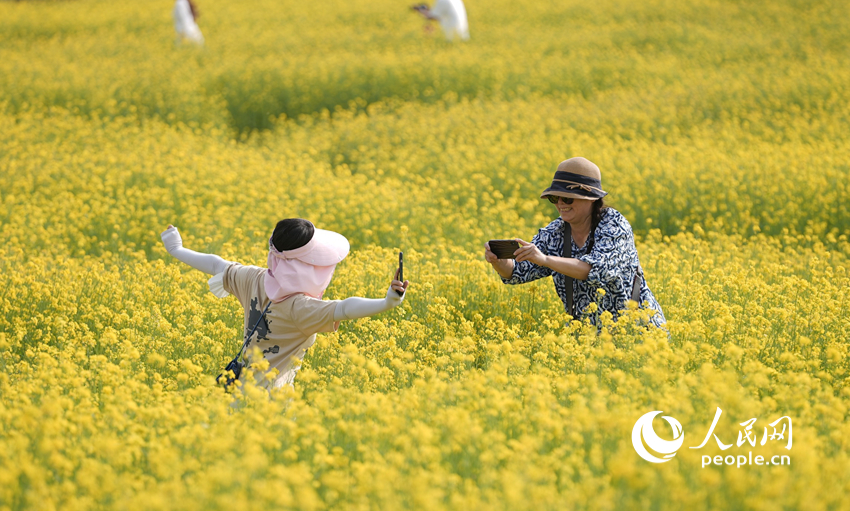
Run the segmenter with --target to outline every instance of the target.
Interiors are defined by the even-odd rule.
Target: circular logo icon
[[[661,438],[653,431],[652,422],[654,418],[663,411],[652,411],[639,418],[635,424],[632,433],[632,439],[633,445],[638,455],[647,461],[655,463],[663,463],[669,461],[675,456],[677,450],[682,446],[684,439],[683,429],[680,423],[674,418],[667,416],[662,416],[672,428],[674,440],[669,441]],[[645,447],[648,447],[662,456],[659,457],[653,454]]]

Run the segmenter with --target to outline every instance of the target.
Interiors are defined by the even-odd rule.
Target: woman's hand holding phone
[[[512,277],[514,266],[514,259],[501,259],[491,248],[489,241],[484,243],[485,251],[485,260],[492,265],[499,275],[505,279],[509,279]]]
[[[520,248],[515,252],[515,258],[517,262],[528,261],[540,266],[547,266],[547,257],[536,245],[517,238],[516,241],[520,244]]]

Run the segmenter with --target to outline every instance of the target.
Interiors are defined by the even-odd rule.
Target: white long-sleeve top
[[[430,10],[431,17],[439,21],[447,40],[452,41],[456,38],[467,40],[469,39],[469,33],[466,9],[462,0],[436,0],[435,4]]]
[[[178,41],[185,39],[200,45],[204,44],[204,38],[195,20],[190,6],[188,0],[176,0],[173,9],[173,15]]]

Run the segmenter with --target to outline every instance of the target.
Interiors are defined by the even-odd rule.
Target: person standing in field
[[[469,40],[469,34],[466,9],[462,0],[436,0],[435,5],[431,8],[424,4],[419,4],[411,7],[428,20],[435,20],[439,22],[448,41],[453,41],[457,38],[464,40]]]
[[[505,284],[521,284],[552,275],[556,290],[570,316],[576,318],[594,310],[590,306],[599,300],[601,311],[609,311],[616,321],[619,311],[627,308],[628,300],[634,300],[639,306],[653,311],[650,320],[656,327],[666,323],[661,307],[648,286],[640,264],[631,226],[622,214],[605,204],[603,199],[608,193],[602,190],[600,169],[593,162],[581,157],[574,157],[559,163],[550,187],[543,191],[540,197],[549,200],[557,209],[559,216],[536,234],[530,243],[516,238],[519,248],[513,253],[514,259],[500,259],[491,249],[489,242],[485,243],[485,260],[492,265]],[[589,317],[595,323],[595,314]]]
[[[199,46],[204,45],[204,38],[197,24],[198,11],[195,5],[189,0],[176,0],[173,10],[173,16],[175,25],[176,37],[176,44],[180,45],[184,40]]]
[[[296,217],[279,221],[268,242],[267,268],[248,266],[225,260],[217,255],[200,253],[184,248],[177,228],[171,225],[160,235],[168,253],[180,261],[213,276],[208,282],[211,292],[219,298],[234,294],[244,309],[244,337],[251,336],[247,341],[248,367],[261,360],[255,355],[259,353],[278,374],[271,380],[264,378],[257,383],[267,388],[277,388],[292,384],[300,365],[295,361],[303,359],[306,351],[315,341],[317,333],[337,331],[340,321],[366,317],[392,309],[402,303],[409,281],[392,280],[383,300],[352,297],[341,300],[322,300],[323,293],[330,283],[336,266],[349,252],[349,241],[339,233],[315,228],[311,222]]]

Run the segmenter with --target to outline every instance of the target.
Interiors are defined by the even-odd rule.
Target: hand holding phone
[[[490,251],[494,253],[499,259],[516,259],[514,252],[520,248],[519,244],[516,240],[510,239],[504,239],[500,240],[491,240],[488,242]]]

